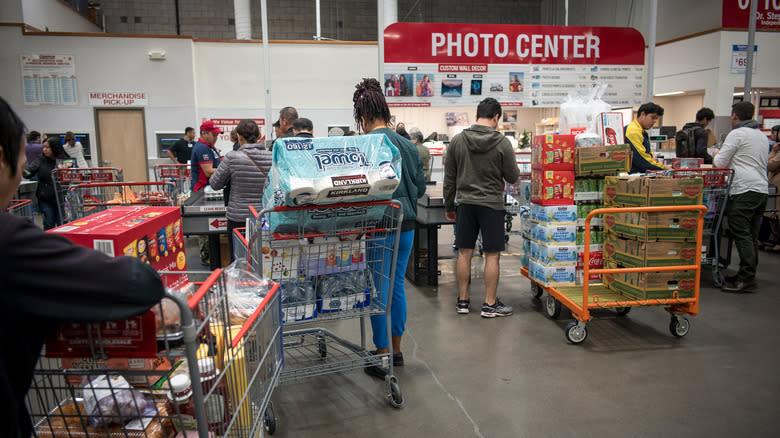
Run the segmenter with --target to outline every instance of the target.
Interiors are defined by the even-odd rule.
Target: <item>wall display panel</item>
[[[422,23],[396,23],[386,28],[384,36],[384,89],[389,105],[398,107],[473,106],[486,97],[494,97],[506,106],[529,107],[558,107],[571,92],[589,90],[601,82],[609,85],[602,99],[615,106],[634,106],[642,103],[644,84],[644,40],[639,32],[631,28]]]
[[[41,54],[20,54],[23,93],[25,105],[78,105],[76,70],[75,65],[75,59],[73,55]]]

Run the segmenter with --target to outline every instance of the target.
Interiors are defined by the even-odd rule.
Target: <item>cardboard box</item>
[[[531,218],[540,222],[557,223],[576,223],[577,219],[577,205],[548,206],[544,206],[536,204],[531,204]]]
[[[540,243],[553,244],[574,244],[576,241],[576,235],[577,229],[576,225],[549,224],[534,222],[531,229],[531,239],[535,240]]]
[[[597,119],[597,131],[601,137],[604,145],[617,145],[625,143],[624,134],[623,114],[619,112],[602,112]]]
[[[639,240],[647,242],[652,241],[684,241],[695,242],[698,219],[698,211],[658,213],[610,213],[604,214],[604,225],[606,233],[612,233],[620,237]]]
[[[537,242],[538,241],[531,241],[531,252],[530,256],[538,262],[552,266],[557,265],[570,265],[577,262],[578,256],[577,247],[574,245],[549,245]]]
[[[553,171],[549,170],[545,171],[537,170],[532,171],[532,186],[531,201],[536,204],[543,205],[572,205],[574,202],[574,171]]]
[[[704,163],[704,158],[672,158],[671,163],[673,169],[696,169],[701,168]]]
[[[696,247],[694,242],[645,242],[638,240],[620,238],[614,234],[608,233],[603,247],[603,251],[605,259],[626,267],[641,267],[687,265],[695,265],[696,253]]]
[[[620,144],[619,145],[597,146],[576,149],[576,156],[575,171],[577,176],[582,176],[602,174],[627,173],[631,168],[632,151],[630,145]]]
[[[576,268],[573,263],[567,266],[551,266],[540,263],[534,260],[530,260],[530,272],[532,277],[546,286],[571,286],[575,285],[576,272]]]
[[[700,177],[690,177],[680,178],[631,175],[632,176],[605,176],[604,203],[606,207],[672,206],[689,205],[702,205],[703,183]]]
[[[120,370],[120,374],[134,387],[161,389],[167,379],[170,372],[174,369],[167,357],[162,356],[154,358],[117,358],[103,359],[81,358],[61,358],[61,370],[97,370],[101,369]],[[78,386],[82,384],[83,375],[68,374],[67,379],[70,384]],[[123,375],[122,370],[132,371]],[[144,374],[138,374],[137,371],[144,371]]]
[[[533,139],[531,163],[534,170],[555,170],[574,171],[575,135],[536,135]]]
[[[695,271],[673,271],[669,272],[657,272],[614,274],[604,274],[603,284],[608,288],[635,300],[681,298],[693,298],[695,290]],[[614,264],[610,262],[605,262],[606,268],[616,268]]]

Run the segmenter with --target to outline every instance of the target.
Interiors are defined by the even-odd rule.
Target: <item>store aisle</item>
[[[519,274],[520,257],[503,256],[499,296],[515,309],[512,317],[483,320],[476,311],[484,283],[475,272],[472,288],[472,312],[467,315],[455,314],[456,287],[453,274],[454,260],[443,261],[439,290],[407,284],[409,319],[403,347],[406,366],[396,369],[407,404],[401,411],[390,408],[383,397],[383,384],[360,371],[314,378],[278,387],[273,398],[279,422],[276,437],[368,436],[373,437],[515,437],[564,436],[695,436],[768,436],[780,428],[780,419],[776,414],[776,395],[780,389],[780,377],[776,370],[780,355],[776,347],[780,341],[776,273],[780,268],[780,255],[761,252],[758,293],[733,296],[716,290],[705,280],[700,315],[692,319],[691,332],[683,339],[673,338],[668,331],[669,315],[660,308],[636,308],[627,317],[618,317],[611,311],[597,312],[599,318],[589,324],[589,338],[579,347],[565,342],[563,330],[570,317],[565,311],[556,322],[543,315],[542,302],[531,298],[528,281]],[[337,332],[360,337],[356,320],[337,325]],[[451,229],[441,230],[442,243],[451,235]],[[475,263],[475,271],[481,270],[481,263]],[[514,241],[506,252],[513,253]]]

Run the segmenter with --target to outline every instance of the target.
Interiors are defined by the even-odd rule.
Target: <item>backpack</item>
[[[679,158],[692,158],[696,157],[696,145],[694,131],[695,133],[696,126],[691,128],[685,129],[679,131],[675,134],[676,150],[676,156]]]

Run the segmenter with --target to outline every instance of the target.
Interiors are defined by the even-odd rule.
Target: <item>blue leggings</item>
[[[393,336],[402,336],[405,330],[405,325],[407,317],[407,306],[404,287],[406,267],[413,244],[414,230],[401,232],[394,275],[390,316],[391,320],[391,330]],[[392,250],[395,236],[391,234],[378,242],[375,246],[369,248],[369,263],[382,263],[382,273],[377,272],[378,268],[374,271],[374,281],[377,286],[381,285],[380,294],[383,304],[387,305],[390,272],[392,257]],[[373,333],[373,341],[377,349],[388,348],[388,343],[386,314],[371,316],[371,322]]]

